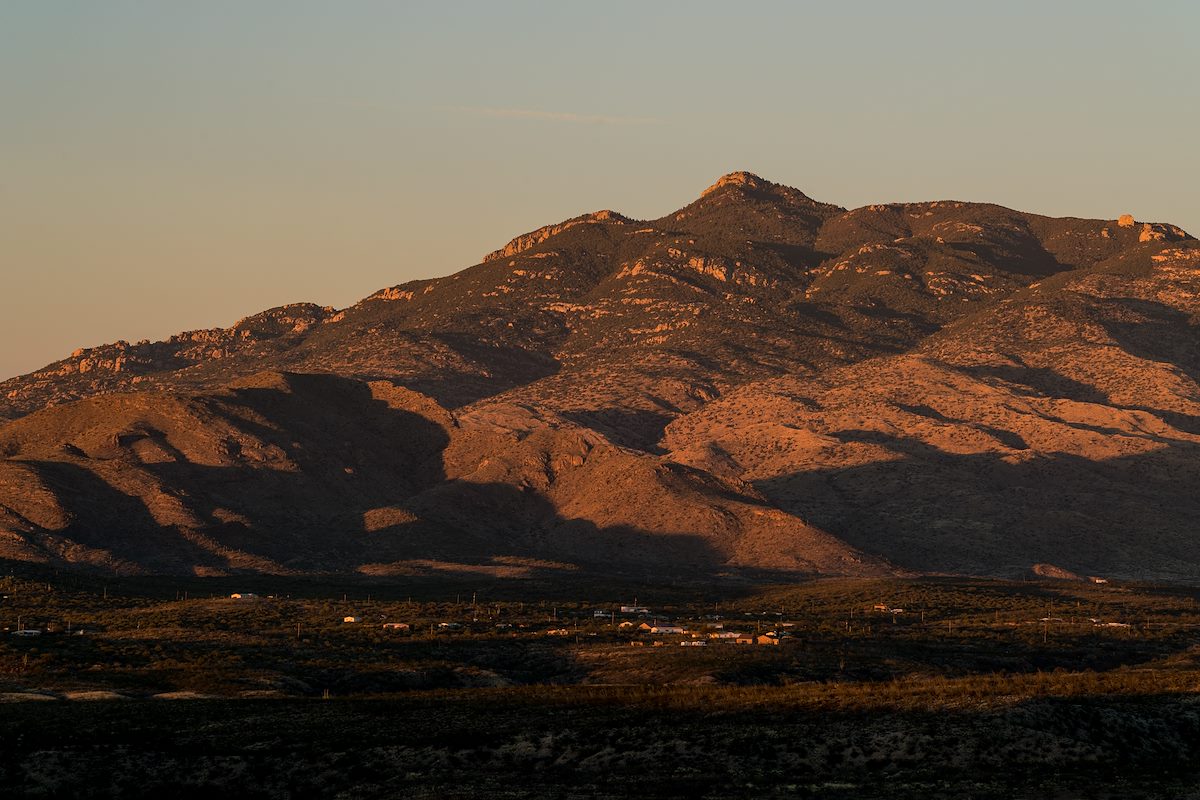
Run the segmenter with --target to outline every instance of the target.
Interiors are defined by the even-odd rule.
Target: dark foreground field
[[[121,581],[25,572],[0,581],[0,797],[503,797],[1200,798],[1200,610],[1194,588],[952,579],[822,581],[786,586],[735,582],[715,587],[459,582],[337,583],[256,579],[256,583]],[[650,612],[620,614],[635,595]],[[739,634],[752,645],[715,638],[721,632]],[[384,631],[383,622],[405,622],[407,631]],[[249,601],[229,598],[238,589],[259,595]],[[639,631],[641,623],[687,633]]]
[[[0,716],[0,783],[6,796],[55,797],[492,797],[806,797],[1085,798],[1198,797],[1196,759],[1200,752],[1200,708],[1192,697],[1173,695],[1114,699],[1094,696],[1018,701],[983,709],[841,710],[789,706],[786,688],[760,694],[760,706],[743,709],[738,699],[713,690],[636,692],[590,689],[549,691],[479,690],[475,692],[332,701],[258,700],[168,702],[164,701],[10,704]]]

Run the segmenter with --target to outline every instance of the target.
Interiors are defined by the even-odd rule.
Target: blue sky
[[[0,253],[5,311],[0,317],[0,378],[34,369],[83,345],[166,336],[178,329],[224,325],[269,306],[303,300],[343,307],[383,286],[455,271],[525,230],[598,208],[654,218],[688,202],[719,174],[744,168],[848,208],[873,202],[942,199],[984,200],[1048,214],[1169,221],[1200,232],[1200,157],[1197,153],[1200,4],[1191,3],[1023,2],[647,3],[189,2],[52,2],[0,3]]]

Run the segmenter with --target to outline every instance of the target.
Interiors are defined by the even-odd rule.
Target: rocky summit
[[[973,202],[892,203],[848,210],[745,172],[719,178],[693,202],[656,220],[636,220],[605,209],[523,234],[454,275],[384,288],[347,309],[300,303],[264,311],[231,327],[84,349],[0,388],[0,558],[129,574],[350,573],[385,576],[456,572],[516,577],[575,571],[677,576],[960,573],[1016,577],[1037,565],[1070,575],[1187,580],[1200,576],[1200,342],[1200,243],[1175,226],[1119,215],[1109,220],[1054,218]]]

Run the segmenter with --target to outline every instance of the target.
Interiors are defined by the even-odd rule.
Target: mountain
[[[1185,579],[1200,575],[1200,548],[1189,530],[1200,498],[1193,449],[1200,440],[1200,361],[1193,321],[1200,309],[1200,244],[1171,224],[1042,217],[993,205],[950,201],[839,208],[744,171],[723,176],[692,203],[657,220],[641,221],[608,210],[586,214],[522,235],[455,275],[388,287],[343,310],[307,304],[278,307],[224,328],[83,350],[0,388],[0,556],[129,572],[353,571],[388,575],[447,569],[509,574],[581,569],[660,574],[872,574],[914,572],[1020,573],[1041,562],[1084,574]]]

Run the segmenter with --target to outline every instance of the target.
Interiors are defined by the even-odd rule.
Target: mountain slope
[[[521,433],[485,418],[461,422],[427,397],[391,385],[309,374],[261,373],[215,393],[196,395],[145,393],[102,396],[32,414],[0,431],[0,557],[92,566],[122,572],[298,572],[359,570],[377,575],[427,569],[515,571],[548,560],[563,568],[589,566],[621,571],[708,574],[731,567],[792,571],[880,574],[888,567],[765,503],[751,487],[615,447],[598,435],[565,422],[543,419]]]
[[[1038,285],[943,330],[909,353],[865,362],[810,378],[787,377],[748,385],[669,426],[666,441],[672,459],[750,481],[780,507],[806,517],[854,545],[910,568],[1013,575],[1032,563],[1044,561],[1082,572],[1194,580],[1200,573],[1200,539],[1193,534],[1200,509],[1200,353],[1196,323],[1200,309],[1200,246],[1190,241],[1177,246],[1146,245],[1140,252]]]
[[[657,220],[639,221],[608,210],[582,215],[522,235],[455,275],[385,288],[344,310],[303,303],[271,309],[224,329],[192,331],[161,342],[120,343],[82,350],[37,372],[0,383],[0,471],[0,555],[129,571],[362,570],[384,574],[447,564],[520,572],[519,562],[650,570],[663,563],[695,573],[734,569],[851,573],[898,569],[1010,574],[1044,561],[1077,571],[1184,578],[1200,575],[1188,525],[1198,493],[1190,463],[1200,410],[1196,384],[1197,243],[1167,224],[1043,217],[979,202],[894,203],[847,210],[742,171],[723,176],[692,203]]]

